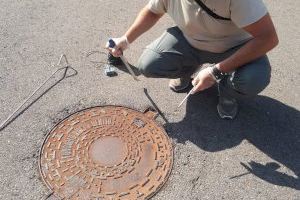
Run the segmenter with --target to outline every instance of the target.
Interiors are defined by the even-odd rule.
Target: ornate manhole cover
[[[157,124],[154,119],[154,115],[152,111],[142,113],[128,108],[115,106],[105,106],[103,107],[95,107],[78,112],[70,116],[58,124],[49,134],[45,140],[40,155],[40,169],[42,177],[47,186],[53,191],[55,196],[64,199],[98,199],[121,200],[148,199],[158,191],[166,181],[170,173],[173,162],[173,156],[172,147],[164,129]]]

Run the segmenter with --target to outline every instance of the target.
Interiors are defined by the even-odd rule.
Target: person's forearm
[[[218,68],[223,72],[229,72],[233,71],[237,68],[246,64],[264,55],[278,44],[278,40],[276,36],[263,36],[265,37],[260,37],[254,38],[248,42],[241,48],[231,56],[226,59],[218,64]]]
[[[129,43],[131,43],[135,40],[141,35],[148,30],[159,20],[162,15],[159,15],[152,12],[145,6],[140,12],[134,22],[124,35],[127,37]]]

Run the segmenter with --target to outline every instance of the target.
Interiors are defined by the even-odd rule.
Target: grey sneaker
[[[169,85],[170,89],[171,89],[175,92],[179,92],[185,90],[189,85],[191,81],[191,78],[189,77],[185,77],[183,78],[171,79],[169,83]]]
[[[231,98],[219,97],[219,102],[217,106],[217,110],[219,115],[222,119],[234,119],[236,117],[238,110],[238,106],[237,101],[233,98]]]

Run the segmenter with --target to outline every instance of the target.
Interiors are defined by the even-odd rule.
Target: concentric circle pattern
[[[88,109],[75,113],[58,124],[49,134],[44,142],[40,156],[40,169],[42,177],[46,184],[54,193],[58,197],[64,199],[96,199],[123,200],[148,199],[159,190],[166,181],[170,173],[173,162],[173,154],[170,142],[164,130],[155,121],[151,116],[128,108],[117,106],[102,106]]]

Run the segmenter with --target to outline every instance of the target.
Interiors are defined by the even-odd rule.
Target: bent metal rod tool
[[[16,115],[26,103],[28,103],[31,98],[55,75],[60,71],[64,70],[63,71],[63,75],[53,86],[65,78],[68,77],[72,76],[77,74],[77,71],[69,65],[69,63],[65,54],[62,54],[57,64],[57,66],[60,66],[62,64],[62,60],[64,57],[66,65],[67,66],[59,68],[54,72],[53,72],[51,76],[50,76],[33,92],[18,106],[18,108],[13,111],[6,120],[1,123],[0,127],[0,131],[4,129],[11,121],[15,119],[18,115]],[[75,71],[75,74],[68,76],[67,77],[67,73],[68,69],[71,69]],[[31,105],[30,103],[29,107]],[[22,112],[25,110],[21,111]],[[27,106],[26,108],[28,108]]]
[[[196,86],[197,85],[195,85],[186,96],[178,106],[177,108],[179,108],[187,99],[191,94],[193,94],[194,89],[195,91]],[[215,63],[209,66],[210,67],[211,67],[215,65]]]
[[[193,87],[185,97],[178,106],[177,108],[179,108],[187,99],[193,92],[195,87]]]
[[[129,65],[126,58],[125,59],[124,55],[121,55],[120,58],[126,67],[129,72],[133,78],[134,80],[139,81],[139,80]],[[109,46],[110,48],[114,48],[116,44],[115,43],[112,39],[109,39]]]

